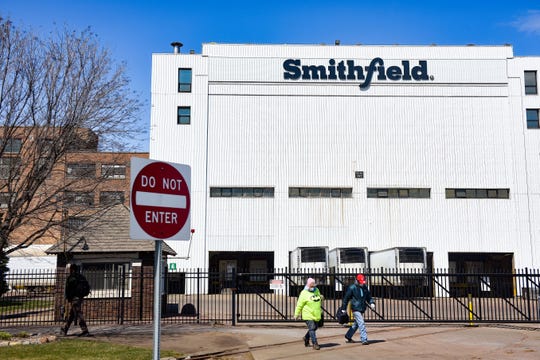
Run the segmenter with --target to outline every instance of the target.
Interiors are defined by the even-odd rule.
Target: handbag
[[[320,328],[324,326],[324,318],[323,313],[321,313],[321,317],[317,324],[317,327]]]
[[[338,323],[342,325],[345,324],[349,322],[349,316],[346,309],[344,309],[340,307],[340,308],[337,309],[336,314],[336,318],[338,321]]]

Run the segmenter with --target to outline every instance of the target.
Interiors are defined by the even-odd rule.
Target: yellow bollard
[[[477,327],[478,325],[473,323],[473,307],[472,298],[472,294],[468,294],[468,300],[469,318],[469,324],[466,326],[473,327]]]
[[[347,306],[347,312],[349,315],[349,321],[348,326],[350,327],[352,326],[354,322],[354,318],[352,314],[351,302],[349,302],[349,304]]]

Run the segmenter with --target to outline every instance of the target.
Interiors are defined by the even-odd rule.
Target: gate
[[[367,283],[376,302],[376,310],[367,309],[364,320],[374,322],[459,322],[463,323],[482,322],[509,322],[513,323],[526,322],[540,322],[540,275],[538,271],[525,270],[514,273],[449,273],[441,270],[431,273],[407,272],[399,272],[388,269],[372,269],[366,272]],[[316,279],[318,288],[324,297],[323,310],[326,319],[332,321],[338,308],[342,305],[342,300],[347,287],[354,282],[356,272],[341,273],[299,272],[289,272],[285,270],[261,274],[269,278],[265,290],[261,285],[258,292],[251,292],[239,285],[235,290],[232,300],[236,313],[233,317],[233,322],[245,323],[252,322],[284,322],[293,321],[297,297],[309,276]],[[237,273],[237,279],[248,277],[254,274],[246,273]]]
[[[540,271],[526,269],[509,273],[456,273],[440,270],[431,273],[399,272],[387,269],[370,269],[363,272],[376,303],[376,310],[366,310],[365,319],[369,322],[386,322],[533,323],[540,323]],[[219,272],[196,269],[164,273],[165,293],[162,298],[162,323],[217,323],[234,325],[238,323],[284,323],[293,321],[297,298],[309,276],[315,279],[324,298],[322,305],[326,321],[332,322],[348,286],[353,283],[357,271],[352,270],[347,272],[295,271],[277,269],[271,272],[233,272],[232,277],[223,277]],[[0,326],[20,326],[54,324],[62,323],[66,305],[63,296],[64,272],[33,272],[10,273],[7,279],[11,290],[0,296]],[[100,289],[95,288],[83,308],[88,323],[149,323],[153,321],[152,288],[153,274],[149,272],[131,273],[119,272],[114,274],[90,273],[86,274],[92,284],[101,285]]]

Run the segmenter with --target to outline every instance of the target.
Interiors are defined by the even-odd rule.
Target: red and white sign
[[[190,186],[191,170],[188,165],[177,164],[139,158],[131,158],[131,210],[130,235],[132,239],[147,239],[190,240]]]

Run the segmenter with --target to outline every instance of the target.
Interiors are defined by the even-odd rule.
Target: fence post
[[[123,266],[121,266],[121,299],[120,318],[120,324],[124,324],[125,298],[125,288],[126,280],[125,282],[126,273]]]
[[[232,273],[233,279],[233,287],[231,290],[231,308],[232,326],[236,325],[236,297],[236,290],[238,282],[237,274],[236,269],[233,269],[233,275]]]
[[[197,323],[201,322],[200,321],[200,292],[201,294],[200,287],[200,280],[201,282],[200,275],[200,268],[197,268],[197,279],[196,277],[197,285],[197,298],[196,296],[197,309],[196,314],[197,312]]]

